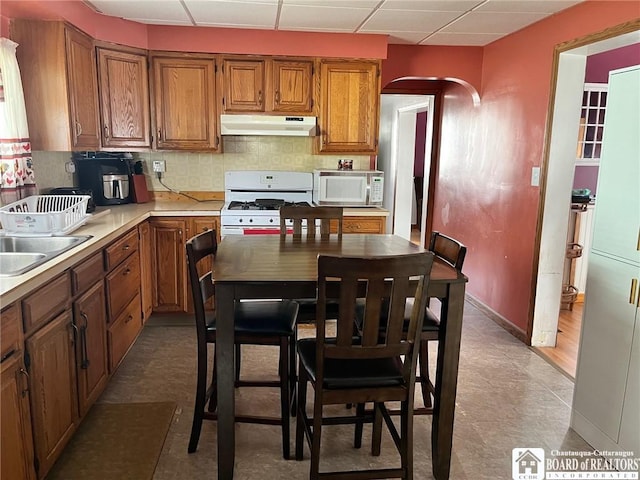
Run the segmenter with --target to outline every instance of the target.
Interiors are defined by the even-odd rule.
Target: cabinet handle
[[[209,231],[209,228],[207,227],[203,227],[202,230],[204,232]]]
[[[81,354],[81,369],[87,369],[90,364],[88,357],[87,342],[88,317],[85,312],[80,312],[80,316],[83,318],[85,323],[84,326],[80,328]]]
[[[104,132],[105,138],[107,138],[108,139],[110,135],[109,134],[109,128],[106,124],[104,127]]]
[[[123,273],[123,276],[129,275],[131,273],[131,269],[127,268]]]
[[[20,368],[18,372],[20,374],[26,377],[26,388],[23,388],[21,392],[21,397],[25,397],[29,391],[29,378],[30,378],[28,373],[25,369],[21,368]]]
[[[275,95],[275,101],[278,105],[280,102],[280,94],[279,90],[276,90]]]
[[[258,103],[261,104],[263,103],[262,95],[262,91],[260,89],[258,92]]]
[[[638,281],[636,278],[632,278],[631,281],[631,285],[629,297],[629,303],[631,304],[635,304],[636,302],[636,294],[638,285]]]
[[[125,321],[125,324],[130,322],[133,318],[132,314],[131,316],[130,314]]]
[[[76,140],[82,133],[82,127],[80,123],[76,119],[75,123],[76,129],[76,134],[75,132]]]
[[[127,244],[123,246],[122,250],[125,251],[129,250],[130,249],[130,245],[128,244]]]
[[[159,127],[158,132],[158,141],[161,142],[162,140],[162,131]]]

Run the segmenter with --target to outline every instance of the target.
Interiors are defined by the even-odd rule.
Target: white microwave
[[[384,172],[375,170],[313,170],[314,183],[312,196],[314,204],[322,206],[342,206],[346,207],[357,206],[381,206],[383,198]]]

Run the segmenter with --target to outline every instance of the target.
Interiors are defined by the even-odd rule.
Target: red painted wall
[[[394,80],[406,77],[414,77],[433,80],[453,79],[469,85],[476,91],[480,91],[482,76],[483,48],[478,47],[394,45],[388,45],[387,59],[382,62],[382,86],[384,87]]]
[[[526,332],[532,282],[535,235],[539,203],[539,188],[530,186],[531,168],[542,163],[554,46],[637,18],[640,13],[640,2],[587,1],[486,46],[482,70],[481,105],[474,107],[465,88],[452,84],[446,89],[443,102],[443,122],[439,171],[434,200],[434,228],[460,239],[469,247],[464,270],[469,278],[468,292],[519,328]]]
[[[585,83],[608,83],[608,77],[609,71],[629,66],[640,64],[640,43],[630,45],[613,50],[589,56],[587,59],[585,75]]]
[[[152,50],[275,55],[363,58],[387,58],[387,35],[357,34],[255,30],[224,28],[147,25],[98,14],[79,1],[57,1],[35,0],[26,1],[4,0],[0,2],[3,28],[6,28],[7,18],[35,18],[65,20],[84,31],[95,39]]]

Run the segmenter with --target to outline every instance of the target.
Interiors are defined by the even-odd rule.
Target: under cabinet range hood
[[[317,128],[316,121],[316,117],[310,116],[283,116],[261,115],[237,115],[221,114],[221,135],[247,135],[280,136],[315,136]]]

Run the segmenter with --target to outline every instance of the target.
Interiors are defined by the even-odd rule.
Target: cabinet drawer
[[[100,251],[79,265],[71,269],[71,277],[73,292],[74,295],[85,290],[91,286],[102,277],[104,270],[104,264],[102,254]]]
[[[105,263],[107,271],[111,270],[134,252],[138,250],[138,236],[137,229],[133,229],[122,237],[114,242],[105,249]]]
[[[343,222],[343,233],[382,233],[382,222],[380,218],[376,217],[369,218],[365,217],[359,217],[355,219],[349,219],[345,218]]]
[[[108,329],[109,360],[110,372],[113,372],[120,362],[137,336],[142,327],[141,310],[140,295],[138,294],[126,307],[122,313]]]
[[[64,273],[22,301],[22,306],[25,334],[28,334],[43,325],[66,308],[70,298],[71,285],[68,273]]]
[[[21,327],[19,315],[19,309],[17,304],[14,304],[2,310],[0,317],[0,360],[3,360],[12,353],[20,349],[21,337]]]
[[[140,270],[139,254],[137,251],[110,273],[106,276],[107,300],[109,315],[109,320],[112,321],[119,315],[135,295],[139,293],[140,285]]]

